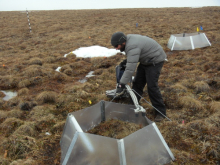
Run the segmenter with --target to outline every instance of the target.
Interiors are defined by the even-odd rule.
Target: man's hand
[[[125,84],[118,83],[120,84],[117,85],[116,92],[116,96],[119,97],[123,95],[126,89]]]

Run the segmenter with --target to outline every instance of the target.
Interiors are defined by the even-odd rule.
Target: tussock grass
[[[19,88],[23,88],[27,87],[31,85],[31,81],[29,79],[25,79],[21,81],[20,81],[18,85]]]
[[[37,57],[30,59],[30,64],[33,65],[40,65],[41,67],[42,63],[42,60],[39,58],[35,58]]]
[[[78,90],[75,94],[76,97],[80,98],[85,99],[91,96],[91,94],[83,90]]]
[[[7,118],[4,122],[0,124],[0,129],[2,133],[6,136],[8,136],[13,133],[16,129],[24,123],[22,120],[12,117],[13,118]]]
[[[19,110],[17,107],[9,111],[7,111],[7,117],[10,118],[22,118],[24,114],[23,115],[23,111]]]
[[[7,101],[7,105],[10,107],[16,107],[21,101],[21,99],[17,96]]]
[[[216,101],[214,101],[209,104],[210,108],[210,110],[214,113],[220,114],[220,102]]]
[[[171,92],[178,93],[186,93],[187,92],[187,88],[180,83],[177,83],[175,84],[171,86],[170,85],[171,91]]]
[[[7,118],[8,114],[8,112],[6,111],[0,110],[0,123],[1,123]]]
[[[5,105],[6,103],[4,100],[0,99],[0,108],[3,109],[7,106]]]
[[[79,90],[85,85],[79,82],[77,82],[73,84],[66,84],[64,88],[64,91],[67,93],[75,93]]]
[[[61,133],[63,130],[65,123],[65,121],[60,121],[62,122],[58,122],[51,128],[51,132],[54,133]]]
[[[85,84],[84,82],[83,89],[84,90],[89,93],[93,92],[97,90],[98,90],[99,84],[92,84],[88,82],[86,82]]]
[[[49,68],[53,70],[56,70],[58,68],[58,64],[49,64],[51,63],[47,64],[49,63],[44,63],[43,66],[45,68]]]
[[[102,64],[105,59],[106,58],[101,57],[95,57],[91,59],[91,62],[93,66],[93,67],[97,68],[96,67],[98,68],[101,64],[101,62]]]
[[[23,73],[22,72],[23,76],[29,77],[27,78],[42,76],[43,75],[42,68],[41,66],[37,65],[33,65],[29,66],[25,69]]]
[[[55,103],[56,101],[57,93],[56,93],[52,91],[43,91],[45,92],[41,92],[36,98],[36,100],[40,102],[41,103]]]
[[[203,108],[203,106],[200,101],[197,100],[189,96],[182,96],[184,97],[179,97],[178,102],[182,107],[191,109],[196,110],[202,110]]]
[[[71,60],[76,58],[76,54],[75,54],[71,52],[67,54],[69,55],[66,56],[67,59],[71,59]]]
[[[17,87],[17,86],[19,82],[19,80],[20,78],[9,75],[5,76],[0,76],[0,88],[3,89],[11,89]]]
[[[56,119],[54,115],[50,113],[50,114],[44,116],[40,118],[35,122],[35,126],[38,131],[45,131],[45,132],[50,130],[54,125],[56,123]]]
[[[18,134],[27,136],[34,137],[36,136],[38,132],[37,131],[35,128],[35,122],[25,122],[25,123],[16,129],[14,133],[12,134],[17,135],[18,135]]]
[[[68,69],[66,69],[62,72],[69,76],[71,76],[73,74],[73,70],[70,68]]]
[[[51,112],[54,108],[54,106],[49,106],[50,105],[46,106],[35,106],[31,111],[28,116],[28,119],[31,121],[38,121],[36,120],[43,118],[41,117],[46,116],[51,113]]]
[[[52,57],[50,56],[45,58],[45,62],[49,63],[53,63],[56,62],[57,58],[56,60],[56,57]]]
[[[17,91],[19,92],[18,93],[17,92],[18,96],[28,95],[29,91],[29,89],[24,87],[25,88],[23,88]]]
[[[19,135],[13,135],[9,137],[2,142],[1,149],[7,150],[8,152],[8,157],[11,159],[15,159],[13,160],[20,159],[25,159],[28,155],[28,153],[32,151],[34,148],[36,144],[35,145],[36,141],[35,138],[27,136]]]
[[[68,81],[72,80],[65,74],[60,72],[55,72],[53,75],[52,79],[62,82]]]
[[[207,83],[203,81],[198,81],[200,82],[195,82],[194,84],[196,92],[197,93],[205,92],[209,92],[210,88],[208,84]]]
[[[31,158],[26,158],[28,159],[20,159],[16,160],[9,164],[12,165],[37,165],[38,164],[37,161]]]

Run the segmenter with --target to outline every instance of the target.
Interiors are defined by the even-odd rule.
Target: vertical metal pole
[[[101,122],[104,122],[106,120],[105,115],[105,102],[103,101],[100,102],[101,108]]]
[[[32,31],[29,18],[28,10],[26,9],[27,16],[29,25],[30,33],[32,32]]]
[[[120,161],[120,165],[126,165],[127,164],[126,161],[125,149],[124,144],[124,140],[122,139],[118,140],[117,139],[118,147]]]

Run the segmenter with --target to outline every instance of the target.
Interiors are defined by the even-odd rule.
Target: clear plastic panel
[[[72,151],[69,159],[67,163],[67,165],[119,165],[120,163],[119,155],[118,150],[117,140],[115,139],[110,138],[86,133],[79,133],[79,135],[74,147]]]
[[[206,36],[204,33],[187,33],[183,34],[184,33],[180,34],[172,34],[169,39],[167,47],[172,50],[173,42],[175,42],[174,45],[173,50],[189,50],[195,48],[200,48],[208,46],[212,46],[211,45]],[[193,47],[192,46],[191,42],[190,37],[192,37]],[[176,36],[176,40],[174,39]]]
[[[195,48],[199,48],[203,47],[210,46],[210,45],[205,36],[202,32],[201,34],[191,37],[193,38],[194,46]]]
[[[61,149],[61,161],[62,163],[64,159],[66,155],[66,154],[71,142],[74,135],[76,131],[76,129],[71,120],[70,119],[69,115],[68,115],[66,123],[64,129],[60,143]]]
[[[151,121],[148,119],[147,119],[145,115],[143,116],[142,117],[142,113],[135,114],[134,109],[137,108],[133,105],[119,104],[117,103],[105,102],[105,107],[106,120],[112,119],[116,119],[124,121],[126,121],[138,124],[142,124],[144,126],[148,125]]]
[[[116,139],[106,137],[82,132],[90,129],[97,125],[101,122],[101,102],[100,102],[90,107],[76,112],[74,112],[69,114],[65,125],[62,137],[60,144],[62,153],[61,158],[61,165],[64,161],[69,165],[88,165],[86,164],[95,165],[99,165],[106,164],[104,165],[120,164],[120,157],[118,145],[118,140]],[[106,120],[115,118],[121,120],[141,124],[145,127],[124,138],[125,154],[127,165],[140,164],[163,164],[168,162],[172,159],[168,152],[169,148],[164,146],[165,141],[162,136],[159,137],[160,132],[156,131],[153,123],[146,116],[142,116],[142,114],[136,115],[133,110],[136,106],[132,105],[119,104],[105,101]]]
[[[136,132],[124,138],[126,161],[127,165],[131,165],[138,164],[148,165],[165,164],[170,162],[171,158],[167,150],[156,131],[152,124],[148,126],[147,126]]]
[[[101,107],[100,102],[92,106],[75,112],[74,112],[70,114],[74,114],[74,116],[78,122],[81,127],[81,129],[85,132],[86,132],[91,129],[98,125],[99,123],[100,125],[101,119]]]
[[[167,46],[169,49],[173,49],[172,48],[174,42],[175,36],[173,35],[171,35],[169,40]]]
[[[177,37],[175,41],[174,47],[173,50],[187,50],[192,49],[191,40],[190,42],[190,37]]]

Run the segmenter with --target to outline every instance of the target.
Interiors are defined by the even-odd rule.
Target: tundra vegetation
[[[7,101],[3,100],[4,94],[0,91],[0,164],[7,165],[38,165],[59,164],[61,153],[59,142],[68,113],[80,110],[103,100],[111,101],[105,95],[106,90],[114,89],[116,84],[115,71],[115,66],[126,57],[120,53],[110,57],[81,58],[70,52],[80,47],[86,47],[96,45],[111,48],[110,41],[111,35],[117,31],[122,31],[126,34],[133,33],[146,35],[156,40],[164,49],[168,57],[168,61],[164,64],[159,81],[159,85],[167,108],[167,115],[172,121],[165,120],[156,124],[177,160],[169,164],[193,164],[220,164],[220,13],[220,7],[205,7],[201,8],[155,8],[133,9],[85,10],[28,11],[32,30],[30,34],[27,17],[25,11],[0,12],[0,90],[13,90],[18,92],[17,96]],[[212,46],[193,50],[179,51],[171,51],[166,47],[171,34],[186,33],[194,33],[201,25]],[[110,120],[98,127],[93,133],[116,138],[121,138],[141,127],[118,121]],[[154,120],[154,109],[142,99],[141,104],[147,111],[147,118]],[[94,71],[94,76],[84,83],[79,83],[90,71]],[[149,101],[146,88],[143,97]],[[116,102],[127,103],[126,100],[119,100]],[[61,67],[60,72],[55,71],[57,67]]]

